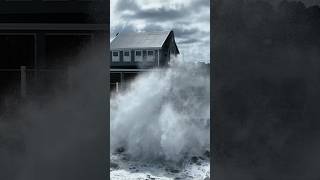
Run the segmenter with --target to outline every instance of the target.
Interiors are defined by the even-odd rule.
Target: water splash
[[[117,94],[113,94],[110,101],[111,111],[111,121],[110,125],[111,137],[111,152],[115,152],[119,148],[124,148],[130,157],[142,160],[154,160],[159,159],[169,161],[180,161],[186,157],[202,155],[205,151],[209,150],[210,120],[210,91],[209,68],[205,65],[194,63],[188,63],[177,60],[168,68],[164,69],[155,69],[150,72],[139,75],[131,84],[127,90]]]

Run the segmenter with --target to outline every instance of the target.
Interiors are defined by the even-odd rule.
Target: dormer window
[[[142,62],[143,58],[142,55],[142,51],[140,50],[136,50],[135,53],[135,61],[138,62]]]
[[[113,51],[112,54],[112,61],[115,62],[119,62],[120,60],[119,55],[119,51]]]
[[[147,53],[147,61],[154,61],[155,60],[154,51],[152,50],[148,50]]]

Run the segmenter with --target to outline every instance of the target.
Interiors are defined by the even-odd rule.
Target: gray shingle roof
[[[169,35],[171,31],[165,31],[161,32],[147,32],[127,33],[119,33],[112,41],[110,45],[110,49],[112,50],[116,49],[135,48],[161,48],[163,44]]]

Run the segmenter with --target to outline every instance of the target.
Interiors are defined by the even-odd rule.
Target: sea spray
[[[134,80],[130,84],[127,90],[119,93],[112,94],[110,102],[111,124],[110,122],[111,143],[111,152],[115,152],[118,148],[124,148],[126,153],[132,158],[142,160],[162,160],[179,162],[186,157],[202,155],[205,151],[209,150],[210,120],[210,89],[209,70],[208,66],[198,63],[188,63],[177,60],[172,62],[169,68],[161,69],[154,69],[149,72],[141,74]]]

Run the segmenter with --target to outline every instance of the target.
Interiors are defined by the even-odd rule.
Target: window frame
[[[123,62],[131,62],[131,51],[129,50],[123,50]],[[127,53],[125,52],[128,52],[128,56],[124,55]]]
[[[147,56],[154,56],[154,50],[147,50]],[[152,52],[152,55],[149,55],[149,52]]]
[[[137,52],[141,52],[140,53],[139,57],[142,56],[142,50],[135,50],[135,56],[139,56],[137,54]]]
[[[143,62],[143,51],[141,50],[135,50],[135,62]],[[140,56],[138,56],[137,56],[137,52],[140,52]],[[138,60],[137,61],[137,57],[140,59]]]
[[[113,50],[112,53],[112,62],[120,62],[120,51],[118,50]],[[115,51],[116,52],[118,53],[118,56],[114,56]]]
[[[39,57],[38,57],[37,53],[38,49],[37,42],[36,42],[38,34],[37,33],[29,32],[31,33],[18,32],[14,33],[8,32],[0,32],[0,36],[33,36],[33,62],[31,66],[26,66],[27,68],[31,68],[33,69],[37,67],[38,66],[37,62]],[[8,68],[11,69],[13,68]],[[1,70],[1,66],[0,68]],[[6,67],[5,69],[7,69]]]
[[[147,50],[147,59],[146,57],[147,61],[152,62],[156,61],[155,60],[155,50]],[[149,55],[149,52],[152,52],[152,55]]]
[[[113,57],[119,57],[119,52],[117,51],[113,51],[112,54]],[[118,55],[113,55],[116,53]]]

